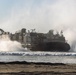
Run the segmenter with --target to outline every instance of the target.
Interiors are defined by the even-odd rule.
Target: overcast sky
[[[61,31],[60,30],[66,31],[69,30],[67,31],[74,30],[72,31],[76,32],[76,0],[0,0],[0,28],[4,29],[5,31],[9,31],[14,32],[22,28],[25,28],[31,30],[29,29],[34,29],[34,28],[39,32],[48,32],[48,30],[53,29]]]

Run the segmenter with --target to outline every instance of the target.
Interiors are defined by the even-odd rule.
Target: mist
[[[50,1],[48,0],[42,0],[40,4],[35,4],[34,0],[30,1],[30,0],[26,2],[24,1],[22,6],[19,5],[19,4],[12,6],[11,10],[9,11],[9,15],[6,16],[8,17],[3,18],[1,22],[0,20],[0,27],[6,31],[15,32],[17,30],[22,29],[20,28],[25,28],[29,30],[32,29],[34,29],[35,28],[37,32],[42,32],[46,33],[49,31],[47,30],[53,29],[57,31],[59,31],[63,30],[63,33],[67,41],[70,45],[72,47],[71,51],[72,50],[76,51],[76,33],[75,35],[76,31],[76,0],[56,0],[48,2]]]
[[[0,52],[13,52],[22,51],[26,51],[19,42],[15,41],[11,41],[8,35],[1,35],[0,38]]]

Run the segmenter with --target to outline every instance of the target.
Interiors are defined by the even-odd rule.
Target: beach
[[[55,63],[31,63],[21,62],[17,62],[5,63],[1,62],[0,65],[0,75],[76,75],[76,64],[69,64]]]

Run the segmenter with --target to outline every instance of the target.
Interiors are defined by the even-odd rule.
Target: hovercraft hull
[[[70,47],[71,46],[67,43],[61,42],[45,42],[47,43],[36,44],[38,45],[33,45],[31,49],[33,51],[56,51],[65,52],[69,51]]]

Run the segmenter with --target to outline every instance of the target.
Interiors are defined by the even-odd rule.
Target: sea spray
[[[71,30],[69,27],[68,29],[64,31],[64,35],[66,40],[69,44],[71,48],[70,51],[72,52],[76,52],[76,34],[75,36],[76,30]]]
[[[19,42],[15,41],[11,41],[8,35],[1,35],[0,38],[0,52],[7,51],[11,52],[12,51],[21,51],[25,50]]]

